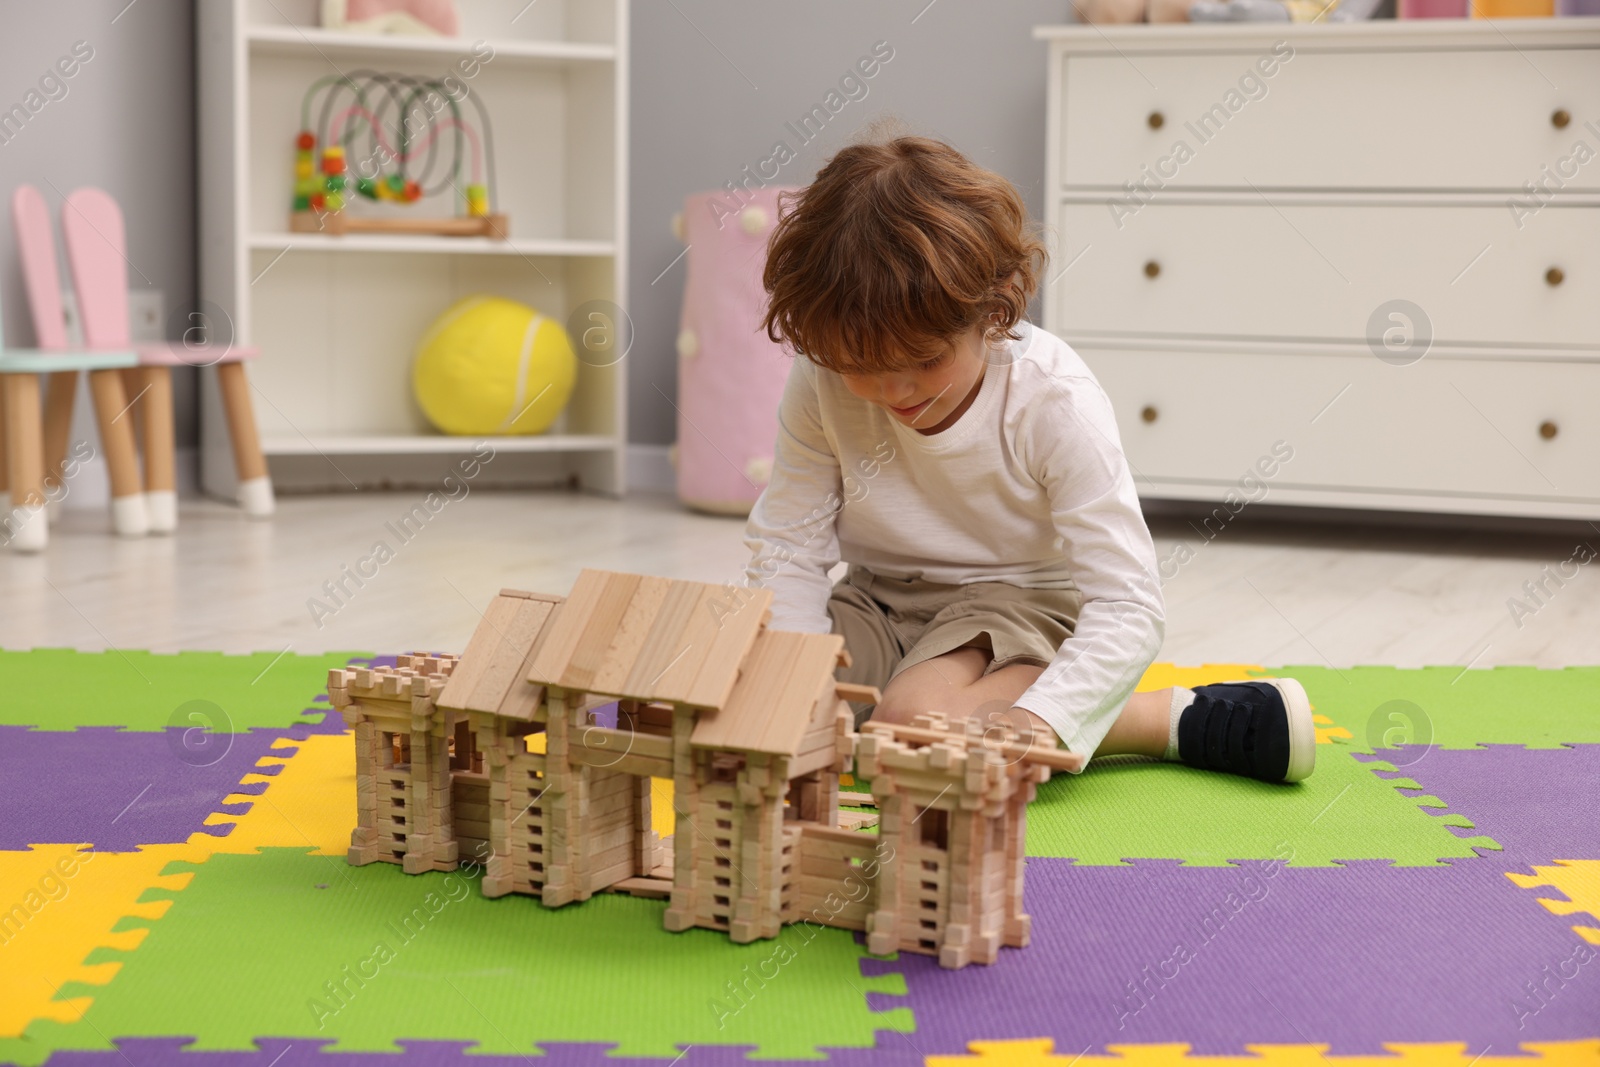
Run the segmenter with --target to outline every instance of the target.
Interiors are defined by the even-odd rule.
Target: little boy
[[[773,628],[842,634],[853,663],[838,678],[880,688],[881,701],[856,713],[900,724],[925,711],[1049,727],[1068,751],[1082,756],[1135,753],[1272,781],[1298,781],[1314,769],[1314,733],[1307,694],[1292,678],[1132,692],[1160,648],[1165,624],[1153,544],[1141,513],[1109,401],[1091,372],[1067,344],[1024,320],[1046,258],[1014,187],[937,140],[906,136],[845,148],[785,208],[769,246],[765,277],[768,335],[796,351],[781,406],[773,472],[748,521],[749,584],[773,590]],[[842,558],[850,566],[834,585],[828,572]]]

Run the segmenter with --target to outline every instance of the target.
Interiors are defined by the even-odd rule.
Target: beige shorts
[[[1046,666],[1054,659],[1061,644],[1074,632],[1082,597],[1076,589],[1058,590],[1031,589],[1000,582],[947,585],[919,579],[886,578],[853,563],[844,577],[834,585],[828,605],[833,632],[842,635],[853,663],[836,671],[837,680],[885,689],[891,679],[912,665],[971,644],[990,650],[993,658],[984,673],[1018,662]],[[858,724],[868,717],[872,705],[853,704]]]

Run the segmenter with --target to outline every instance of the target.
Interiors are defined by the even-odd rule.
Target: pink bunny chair
[[[139,368],[124,372],[140,423],[144,449],[144,494],[152,532],[172,532],[176,526],[176,482],[171,367],[184,365],[215,366],[227,416],[240,485],[239,498],[248,513],[260,516],[273,513],[273,494],[254,419],[243,361],[255,357],[256,350],[240,346],[158,341],[131,345],[138,354]],[[61,217],[75,287],[79,296],[86,341],[90,348],[130,346],[125,231],[121,210],[112,196],[97,188],[82,188],[68,194]],[[47,417],[46,436],[51,445],[65,447],[65,434]],[[64,403],[66,418],[70,419],[70,399]]]
[[[138,359],[131,348],[108,346],[99,351],[68,350],[60,286],[48,208],[37,189],[22,185],[13,196],[13,219],[39,349],[0,351],[0,371],[5,389],[7,474],[13,508],[6,524],[12,547],[26,551],[39,551],[48,543],[48,523],[45,505],[52,493],[64,492],[62,467],[70,421],[71,396],[78,371],[87,371],[111,478],[114,527],[119,534],[138,536],[147,530],[131,424],[121,418],[128,405],[119,368],[133,367]],[[67,418],[60,428],[60,455],[47,470],[39,407],[39,374],[51,376],[51,409],[59,409],[64,394]]]

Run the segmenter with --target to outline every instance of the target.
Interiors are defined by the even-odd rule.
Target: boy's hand
[[[1001,716],[996,717],[1021,734],[1023,728],[1031,728],[1034,735],[1033,748],[1051,751],[1059,758],[1068,757],[1073,763],[1072,771],[1080,771],[1087,761],[1087,757],[1067,751],[1052,727],[1041,718],[1025,708],[1013,706]]]

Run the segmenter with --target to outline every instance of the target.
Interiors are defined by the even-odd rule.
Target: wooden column
[[[351,834],[351,843],[346,857],[351,865],[363,865],[378,859],[376,760],[377,730],[370,720],[358,714],[354,725],[356,760],[357,804],[357,823]]]
[[[873,773],[872,788],[880,810],[879,840],[881,848],[886,844],[893,849],[892,859],[880,865],[877,880],[877,908],[867,917],[867,952],[878,955],[886,955],[899,950],[901,939],[900,924],[903,914],[902,887],[906,879],[916,879],[916,872],[905,868],[919,863],[905,829],[907,821],[904,817],[904,797],[897,792],[892,792],[893,785],[887,770],[881,767]]]
[[[513,848],[511,838],[511,820],[515,812],[511,811],[509,772],[513,744],[520,746],[524,744],[521,738],[509,738],[504,721],[490,715],[475,716],[479,746],[483,752],[488,782],[490,854],[485,863],[480,888],[485,897],[496,898],[513,892]]]
[[[698,905],[697,861],[704,843],[698,830],[699,789],[697,761],[689,739],[695,723],[692,711],[680,708],[675,710],[673,723],[674,811],[675,825],[673,839],[673,886],[668,907],[663,916],[664,927],[670,931],[682,931],[694,926]]]
[[[540,803],[544,816],[545,881],[541,898],[546,906],[557,907],[578,899],[582,879],[581,826],[580,819],[586,800],[586,778],[581,767],[574,768],[570,762],[571,710],[568,703],[577,704],[570,694],[550,686],[548,700],[547,744],[545,762],[545,792]]]

